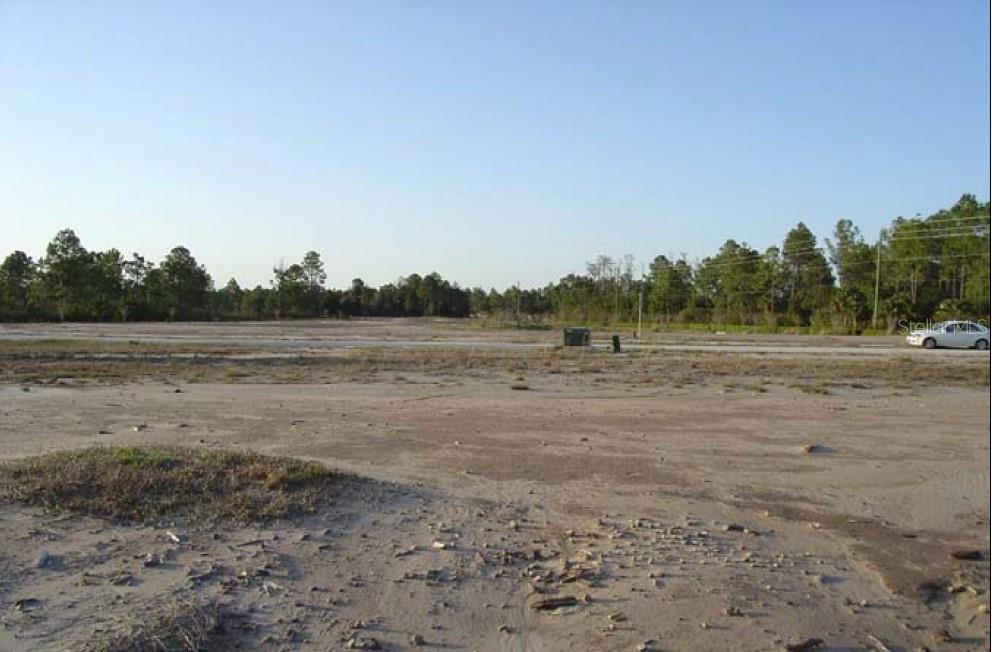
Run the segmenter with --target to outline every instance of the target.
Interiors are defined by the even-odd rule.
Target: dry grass
[[[21,340],[0,340],[0,356],[17,355],[54,356],[91,355],[101,354],[110,355],[118,354],[143,355],[228,355],[245,351],[244,347],[219,344],[211,345],[177,342],[152,342],[133,340],[128,341],[93,339],[25,339]]]
[[[749,391],[755,393],[765,393],[768,391],[766,387],[760,383],[749,382],[745,382],[737,380],[731,380],[723,383],[723,388],[729,391]]]
[[[172,382],[279,383],[393,382],[399,374],[406,379],[414,376],[487,378],[502,374],[513,378],[555,375],[572,382],[590,382],[599,375],[621,384],[676,386],[722,382],[754,383],[755,379],[787,385],[830,386],[834,385],[914,387],[935,385],[979,387],[989,386],[988,358],[981,355],[937,359],[919,356],[829,355],[752,355],[744,353],[708,352],[634,351],[619,357],[600,351],[569,350],[560,347],[528,350],[417,349],[381,349],[324,351],[292,356],[260,351],[252,355],[226,355],[212,350],[196,357],[146,354],[125,355],[32,353],[0,355],[0,383],[45,385],[59,382],[112,384],[144,380]]]
[[[803,383],[795,383],[788,386],[791,388],[797,389],[802,392],[808,394],[829,395],[830,391],[828,386],[822,383],[813,384]]]
[[[327,499],[344,477],[317,463],[256,454],[173,447],[122,447],[58,452],[6,463],[0,466],[0,501],[18,502],[54,510],[67,510],[128,521],[151,522],[180,518],[193,521],[224,519],[245,523],[292,517],[312,512]]]
[[[216,604],[191,601],[171,604],[156,608],[157,615],[149,621],[145,617],[137,618],[117,631],[98,634],[82,646],[82,652],[211,652],[232,649],[225,628],[225,614]]]

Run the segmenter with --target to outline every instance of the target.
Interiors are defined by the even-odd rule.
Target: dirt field
[[[243,450],[315,460],[359,477],[314,516],[264,525],[166,523],[134,525],[9,503],[0,508],[0,650],[82,650],[94,637],[148,619],[170,601],[212,600],[230,614],[225,645],[259,650],[398,649],[507,650],[781,650],[921,650],[987,650],[989,638],[989,354],[903,351],[877,357],[864,352],[873,346],[895,347],[897,339],[651,335],[650,343],[704,343],[708,350],[641,349],[618,355],[544,347],[488,349],[477,342],[557,343],[556,332],[486,331],[453,322],[381,321],[332,324],[82,326],[5,328],[22,339],[0,341],[0,457],[8,459],[89,446],[168,444]],[[390,347],[282,347],[271,340],[331,337],[397,343]],[[980,560],[955,559],[951,553],[975,550]],[[39,341],[62,331],[77,339]],[[38,564],[42,550],[57,562]],[[726,342],[758,349],[724,349]]]
[[[487,328],[485,322],[442,318],[420,319],[388,319],[314,320],[291,322],[184,323],[96,324],[28,324],[0,325],[0,340],[17,339],[72,339],[174,343],[194,343],[199,345],[262,346],[273,349],[307,347],[320,349],[347,346],[383,347],[440,345],[450,347],[504,348],[518,346],[547,346],[561,343],[561,332],[556,329]],[[633,340],[633,332],[619,332],[627,345],[692,347],[706,345],[762,347],[773,350],[824,348],[835,352],[853,349],[893,349],[904,342],[901,336],[870,337],[821,335],[798,337],[788,335],[682,331],[655,331],[647,324],[638,343]],[[592,340],[606,346],[615,330],[595,330]]]

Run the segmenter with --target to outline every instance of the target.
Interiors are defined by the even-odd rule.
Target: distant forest
[[[366,316],[482,316],[517,324],[558,321],[594,324],[617,324],[635,322],[640,304],[645,324],[694,323],[815,327],[853,333],[872,325],[878,271],[878,326],[892,330],[900,319],[924,320],[951,317],[988,318],[990,307],[990,205],[965,194],[955,205],[927,217],[897,218],[878,236],[863,233],[849,220],[839,220],[823,247],[801,221],[785,235],[782,245],[759,250],[730,239],[715,254],[697,261],[658,255],[641,274],[633,258],[600,256],[586,265],[585,273],[569,275],[542,288],[466,289],[435,274],[412,274],[375,289],[357,278],[344,290],[325,288],[325,265],[318,252],[307,252],[299,263],[275,268],[268,287],[242,288],[234,278],[218,289],[207,271],[184,246],[177,246],[157,265],[135,253],[127,259],[118,250],[88,251],[71,229],[59,231],[38,260],[21,251],[10,252],[0,267],[0,321],[252,320]]]

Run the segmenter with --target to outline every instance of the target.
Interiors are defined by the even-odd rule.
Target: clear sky
[[[730,236],[760,248],[778,242],[799,219],[824,238],[839,217],[850,217],[872,234],[895,215],[925,214],[953,203],[965,191],[989,198],[989,4],[984,1],[665,2],[381,1],[332,2],[0,0],[0,257],[18,248],[38,257],[58,228],[73,227],[88,248],[137,251],[157,261],[175,244],[187,245],[220,285],[233,275],[244,285],[268,282],[274,263],[298,261],[309,248],[323,253],[332,285],[343,286],[356,276],[378,285],[410,272],[436,271],[465,285],[543,284],[582,267],[599,252],[646,261],[658,253],[707,256]]]

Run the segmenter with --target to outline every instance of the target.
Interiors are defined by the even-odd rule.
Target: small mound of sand
[[[252,522],[290,517],[313,512],[343,477],[319,464],[295,459],[237,452],[175,447],[125,447],[121,448],[95,448],[46,454],[0,465],[0,501],[17,502],[58,510],[67,510],[131,521],[154,521],[166,518],[217,519]]]

